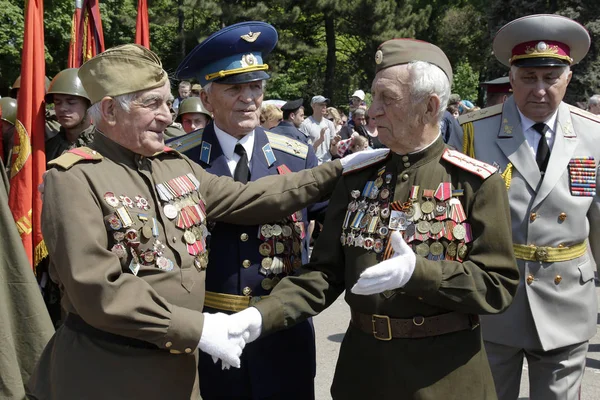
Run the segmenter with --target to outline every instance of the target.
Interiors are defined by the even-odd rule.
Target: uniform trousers
[[[586,362],[586,356],[588,348],[588,341],[548,351],[517,348],[496,343],[484,341],[499,400],[518,400],[524,358],[527,358],[529,378],[530,400],[578,400],[582,380]]]

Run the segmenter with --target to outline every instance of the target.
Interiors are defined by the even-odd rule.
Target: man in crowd
[[[485,107],[491,107],[498,104],[502,104],[509,98],[512,93],[511,83],[510,85],[509,77],[501,77],[489,81],[483,82],[479,85],[485,87],[486,94]]]
[[[600,115],[600,94],[596,94],[592,96],[591,96],[588,102],[588,111],[593,114],[596,115]]]
[[[351,119],[350,124],[354,123],[352,121],[352,117],[355,111],[361,108],[366,108],[366,106],[364,102],[365,98],[365,93],[364,91],[359,89],[354,92],[350,98],[349,117]]]
[[[391,151],[386,159],[345,173],[331,197],[323,232],[302,275],[283,279],[269,297],[236,315],[237,329],[249,335],[249,340],[290,326],[327,308],[344,290],[351,309],[351,322],[342,344],[331,392],[334,399],[495,399],[496,395],[481,336],[478,315],[500,313],[510,305],[518,283],[518,272],[512,252],[508,203],[504,183],[493,167],[446,148],[438,127],[450,93],[451,66],[444,53],[434,45],[410,39],[395,39],[383,43],[375,53],[376,75],[372,85],[373,102],[368,114],[376,119],[380,139]],[[431,86],[422,86],[423,81],[434,81]]]
[[[366,137],[368,136],[365,126],[366,126],[366,110],[362,108],[359,108],[352,113],[352,124],[347,124],[342,126],[338,134],[342,140],[350,138],[355,131],[361,136]]]
[[[297,140],[307,145],[307,138],[299,129],[305,118],[304,113],[303,101],[301,98],[296,100],[286,102],[281,108],[283,115],[283,120],[275,127],[270,130],[270,132],[281,134],[293,139]]]
[[[572,76],[570,66],[584,59],[590,45],[590,37],[585,28],[573,20],[557,15],[532,15],[512,21],[499,30],[493,42],[494,54],[499,61],[510,68],[510,81],[514,94],[500,107],[461,117],[465,138],[456,138],[456,144],[479,159],[499,166],[506,184],[511,210],[513,247],[521,277],[515,300],[506,313],[498,316],[487,316],[482,319],[483,335],[499,399],[514,400],[518,398],[524,357],[528,365],[531,400],[577,400],[585,367],[588,341],[596,332],[598,306],[594,280],[594,264],[589,249],[596,260],[600,260],[600,198],[597,191],[600,150],[596,142],[600,131],[600,118],[562,101]]]
[[[107,399],[111,398],[176,399],[199,399],[198,349],[239,368],[244,337],[228,335],[229,316],[202,312],[205,294],[204,283],[208,262],[206,225],[212,221],[254,224],[282,218],[332,192],[344,163],[334,162],[301,173],[270,177],[244,185],[229,178],[212,175],[184,156],[164,145],[162,132],[170,123],[170,82],[158,57],[146,48],[131,44],[112,48],[85,63],[78,73],[92,105],[88,111],[95,123],[94,140],[90,146],[71,150],[49,164],[52,168],[46,176],[42,228],[51,261],[50,273],[62,290],[62,305],[68,316],[46,347],[30,381],[28,395],[34,399]]]
[[[185,133],[189,133],[198,129],[204,129],[207,124],[211,121],[211,113],[205,109],[200,98],[198,97],[190,97],[182,101],[176,118],[176,122],[180,122]]]
[[[325,117],[329,100],[321,95],[316,95],[311,100],[311,106],[314,113],[303,121],[299,129],[307,138],[308,143],[313,147],[320,164],[321,163],[332,160],[332,155],[330,152],[330,146],[335,134],[335,127],[332,122]]]

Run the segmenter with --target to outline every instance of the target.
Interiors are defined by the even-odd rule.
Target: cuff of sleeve
[[[254,307],[258,309],[262,317],[262,327],[261,336],[268,334],[281,329],[285,327],[285,318],[283,309],[283,305],[280,300],[274,297],[270,297],[255,303]]]
[[[416,259],[415,269],[410,279],[402,289],[407,294],[419,296],[437,292],[441,284],[442,278],[442,273],[439,262],[434,262],[426,259],[418,255]]]
[[[204,323],[204,315],[200,312],[180,307],[173,306],[171,314],[171,322],[167,332],[162,343],[158,344],[160,348],[168,350],[174,354],[190,354],[194,352],[198,345],[201,336]]]

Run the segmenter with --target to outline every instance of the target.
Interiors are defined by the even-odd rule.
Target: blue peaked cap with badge
[[[210,82],[229,84],[236,84],[269,79],[268,65],[263,63],[263,59],[273,50],[278,40],[278,34],[274,27],[264,22],[258,21],[249,21],[235,24],[224,28],[213,34],[197,46],[193,50],[178,67],[175,74],[178,79],[185,79],[196,78],[202,86]]]

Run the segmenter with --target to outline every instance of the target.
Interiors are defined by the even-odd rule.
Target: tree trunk
[[[332,100],[334,93],[335,74],[336,60],[336,44],[334,20],[333,14],[331,10],[326,10],[324,14],[325,22],[325,29],[327,48],[326,68],[324,88],[324,96]]]
[[[181,59],[184,59],[186,55],[185,37],[184,26],[184,22],[185,20],[183,7],[185,2],[182,0],[177,0],[178,9],[177,7],[178,24],[177,31],[180,42],[180,53]]]

